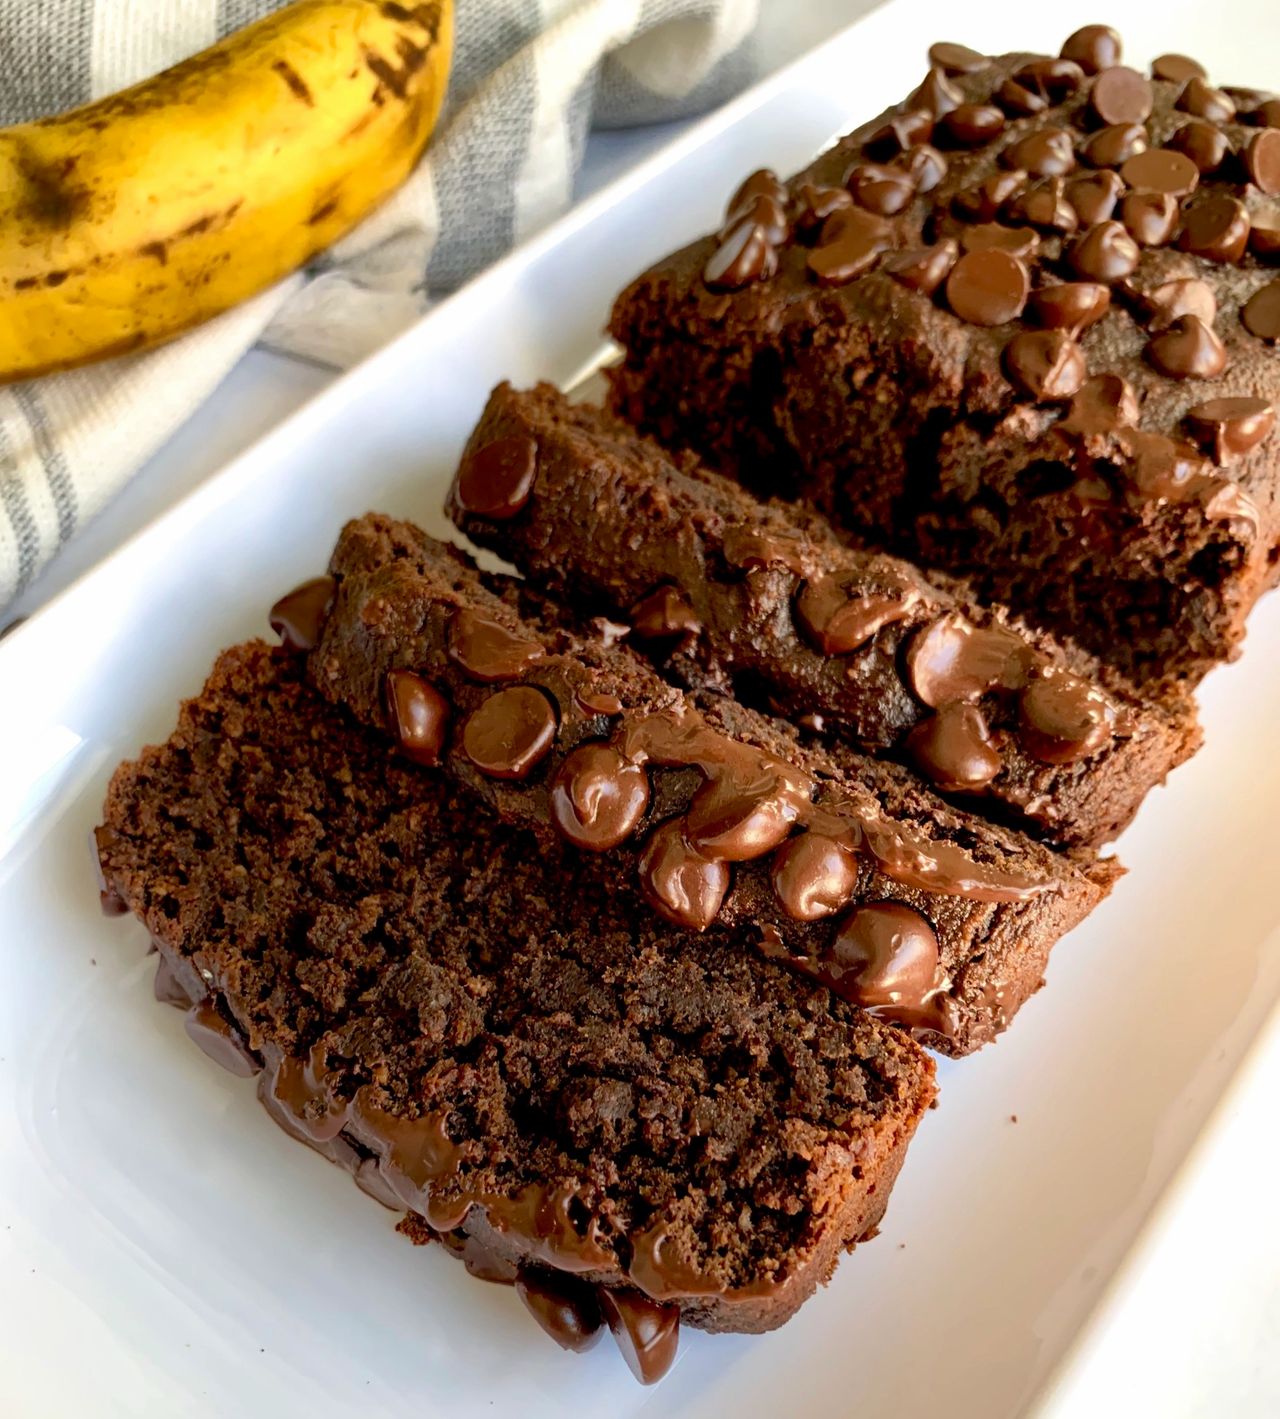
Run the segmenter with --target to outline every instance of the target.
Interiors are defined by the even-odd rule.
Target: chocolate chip
[[[1230,196],[1217,195],[1190,207],[1184,213],[1182,234],[1179,244],[1183,250],[1213,261],[1231,263],[1238,262],[1246,249],[1251,221],[1243,204]]]
[[[1096,754],[1112,740],[1116,718],[1114,708],[1103,693],[1088,680],[1058,667],[1047,667],[1023,690],[1020,701],[1022,725],[1021,742],[1030,754],[1041,762],[1058,765],[1071,764]]]
[[[934,709],[956,701],[973,702],[994,688],[1021,688],[1029,667],[1030,647],[1019,637],[1002,627],[978,628],[956,611],[946,613],[914,635],[905,658],[910,687],[923,703]]]
[[[1136,397],[1128,381],[1113,373],[1091,376],[1072,400],[1066,416],[1057,427],[1064,432],[1086,436],[1107,434],[1136,425],[1139,415]]]
[[[1185,124],[1173,133],[1166,145],[1168,149],[1184,154],[1193,162],[1201,175],[1208,175],[1216,172],[1222,165],[1231,149],[1227,136],[1218,128],[1206,122],[1194,120]]]
[[[269,611],[269,624],[286,648],[296,653],[307,653],[318,643],[325,623],[331,610],[336,593],[336,581],[332,576],[326,575],[305,582],[276,601]]]
[[[594,1288],[578,1278],[563,1272],[523,1268],[514,1283],[518,1295],[539,1325],[560,1347],[578,1354],[590,1349],[600,1338],[602,1317]]]
[[[954,240],[947,238],[932,246],[908,249],[892,253],[884,260],[884,269],[892,278],[910,289],[931,297],[945,279],[957,260],[958,248]]]
[[[631,608],[628,617],[633,632],[642,639],[657,640],[696,634],[701,630],[701,624],[687,598],[679,588],[665,583],[643,598]]]
[[[1048,106],[1047,100],[1038,93],[1020,84],[1012,78],[1006,78],[998,87],[994,96],[997,102],[1010,116],[1017,117],[1031,116],[1045,111]]]
[[[1065,330],[1076,334],[1101,319],[1110,308],[1111,294],[1107,285],[1091,282],[1068,282],[1040,288],[1032,293],[1028,303],[1029,313],[1036,323],[1049,330]]]
[[[529,497],[536,474],[537,444],[527,435],[513,435],[498,439],[468,453],[459,468],[455,489],[457,501],[465,511],[490,519],[504,520],[514,517],[523,508]]]
[[[666,822],[649,835],[639,861],[640,881],[647,899],[664,918],[683,928],[704,931],[717,916],[730,884],[730,868],[725,861],[712,861],[700,855],[685,840],[681,820],[674,819]]]
[[[1226,352],[1221,340],[1211,328],[1194,315],[1184,315],[1171,322],[1167,329],[1151,338],[1147,347],[1147,355],[1153,365],[1163,373],[1173,378],[1215,378],[1226,367]]]
[[[826,917],[846,904],[852,895],[857,883],[859,870],[856,854],[847,844],[811,830],[792,838],[779,849],[771,863],[771,878],[775,894],[786,913],[795,920],[812,921]]]
[[[1205,68],[1195,60],[1183,55],[1171,53],[1159,56],[1152,62],[1152,77],[1163,81],[1183,83],[1192,78],[1203,79],[1207,77]]]
[[[1259,103],[1248,115],[1248,121],[1255,126],[1272,128],[1280,127],[1280,98],[1268,98]]]
[[[892,159],[917,144],[927,143],[933,134],[934,119],[931,113],[922,108],[896,114],[870,136],[863,145],[863,154],[880,162]]]
[[[613,746],[600,743],[585,743],[565,757],[552,782],[550,792],[550,816],[562,836],[579,848],[603,852],[623,842],[638,826],[648,806],[650,795],[649,781],[643,766],[626,761]]]
[[[989,57],[961,44],[950,42],[936,42],[928,49],[928,57],[932,67],[941,68],[947,75],[961,75],[979,72],[989,67],[992,62]]]
[[[828,218],[836,211],[850,207],[853,202],[852,195],[844,187],[822,186],[806,183],[799,188],[793,206],[793,218],[796,230],[805,236],[812,236],[820,230]]]
[[[1171,193],[1156,191],[1131,191],[1124,196],[1121,209],[1121,219],[1126,229],[1136,242],[1143,246],[1153,247],[1164,245],[1173,237],[1181,210],[1177,199]]]
[[[882,627],[902,619],[919,601],[915,589],[906,585],[880,587],[850,582],[849,576],[831,575],[806,583],[795,602],[796,618],[814,645],[826,656],[850,654],[865,645]]]
[[[1256,292],[1245,305],[1241,313],[1242,322],[1250,333],[1268,341],[1280,340],[1280,281],[1275,281]]]
[[[1148,150],[1149,140],[1145,127],[1140,124],[1119,124],[1103,128],[1089,137],[1081,148],[1081,155],[1086,163],[1096,168],[1117,168],[1134,156]]]
[[[1102,70],[1095,79],[1090,97],[1090,106],[1093,113],[1102,124],[1143,124],[1152,111],[1153,97],[1150,82],[1138,72],[1123,66],[1115,65]]]
[[[906,109],[922,109],[932,114],[936,119],[940,119],[964,102],[964,95],[946,76],[942,69],[936,65],[931,67],[924,81],[908,98],[905,105]]]
[[[721,236],[719,243],[704,265],[703,278],[706,285],[713,290],[733,290],[740,289],[757,280],[766,279],[774,274],[777,264],[776,250],[764,229],[748,219],[743,219]]]
[[[1025,260],[1033,257],[1039,246],[1039,239],[1034,231],[1026,227],[1011,227],[996,223],[984,223],[963,229],[960,238],[960,245],[964,251],[999,249]]]
[[[1073,233],[1078,225],[1078,214],[1066,199],[1064,184],[1062,178],[1047,178],[1031,186],[1011,199],[1004,208],[1003,215],[1010,221],[1027,224],[1042,231],[1066,235]]]
[[[1280,194],[1280,128],[1264,128],[1250,139],[1243,152],[1244,166],[1250,180],[1263,194],[1274,196]]]
[[[448,628],[448,654],[473,679],[489,683],[520,678],[530,666],[544,655],[543,646],[509,630],[498,622],[464,608],[459,608],[451,616]]]
[[[911,148],[895,158],[893,165],[907,173],[914,185],[917,193],[923,194],[932,191],[941,183],[947,172],[947,163],[945,157],[935,147],[923,142]]]
[[[1216,123],[1230,122],[1235,118],[1236,110],[1235,104],[1226,93],[1209,85],[1204,79],[1198,76],[1193,76],[1187,81],[1174,106],[1179,110]]]
[[[1068,58],[1046,58],[1031,60],[1015,71],[1012,77],[1015,83],[1051,103],[1058,103],[1072,96],[1081,88],[1085,80],[1085,73],[1080,64]]]
[[[962,255],[946,280],[947,301],[956,315],[972,324],[983,326],[995,326],[1017,318],[1025,304],[1029,289],[1028,271],[1019,259],[1000,249],[987,249]]]
[[[1112,282],[1128,275],[1137,267],[1141,251],[1125,229],[1118,221],[1104,221],[1093,226],[1074,242],[1068,257],[1071,267],[1081,275],[1097,281]]]
[[[1193,278],[1178,278],[1161,284],[1141,296],[1140,305],[1150,330],[1159,331],[1166,329],[1176,320],[1185,315],[1195,315],[1207,326],[1212,326],[1216,317],[1216,298],[1212,289],[1206,282]]]
[[[937,936],[928,920],[915,909],[897,902],[881,901],[856,907],[842,922],[829,950],[832,965],[841,970],[840,993],[865,1008],[882,1010],[891,1015],[896,1010],[919,1010],[938,987],[939,956]]]
[[[973,704],[954,703],[946,705],[912,729],[905,742],[906,752],[917,769],[936,786],[945,792],[970,792],[982,789],[994,780],[1001,768],[1001,759],[991,742],[989,729],[980,709]]]
[[[1191,408],[1184,417],[1195,438],[1220,467],[1236,458],[1248,453],[1271,433],[1275,423],[1275,411],[1273,405],[1264,400],[1251,397],[1226,397],[1207,401]]]
[[[915,196],[915,189],[909,173],[895,166],[865,163],[854,165],[846,175],[845,184],[858,205],[868,211],[883,216],[891,216],[903,210]]]
[[[598,1294],[605,1319],[623,1357],[636,1379],[643,1385],[655,1384],[669,1369],[677,1353],[680,1311],[677,1305],[659,1303],[635,1291],[599,1287]]]
[[[962,147],[976,147],[989,142],[1001,133],[1005,125],[1005,117],[1000,109],[990,104],[974,103],[963,103],[949,113],[941,120],[940,131],[952,144]]]
[[[1029,134],[1011,143],[1000,152],[1000,161],[1005,167],[1023,170],[1036,177],[1064,176],[1075,168],[1075,154],[1072,136],[1066,129],[1050,127]]]
[[[890,245],[889,228],[882,218],[857,208],[834,212],[823,228],[818,247],[809,253],[807,264],[810,271],[822,285],[843,285],[874,266],[880,255]]]
[[[428,767],[438,766],[444,748],[450,712],[449,705],[438,689],[423,677],[409,670],[393,669],[387,673],[385,685],[388,719],[400,752],[413,761]]]
[[[1118,64],[1121,57],[1122,46],[1120,37],[1114,29],[1106,25],[1092,24],[1078,29],[1065,41],[1060,52],[1062,57],[1078,63],[1086,75],[1093,75]]]
[[[719,241],[725,242],[740,224],[748,223],[758,228],[769,243],[776,245],[786,241],[790,231],[784,202],[769,194],[759,193],[747,199],[732,211],[718,234]]]
[[[470,716],[463,727],[462,746],[467,756],[480,771],[491,777],[507,780],[523,780],[553,747],[557,731],[556,714],[547,696],[531,685],[518,685],[492,693]]]
[[[1182,153],[1168,149],[1150,149],[1129,158],[1120,169],[1120,177],[1133,188],[1165,193],[1178,197],[1189,195],[1198,185],[1199,170],[1191,158]]]
[[[1164,435],[1133,429],[1125,431],[1126,450],[1130,459],[1128,474],[1131,485],[1143,501],[1177,500],[1184,497],[1189,484],[1205,470],[1204,462],[1192,446]]]
[[[1011,339],[1004,351],[1003,362],[1006,374],[1014,385],[1037,401],[1054,402],[1068,399],[1076,393],[1084,382],[1086,371],[1085,358],[1078,344],[1061,330],[1021,331]]]
[[[1105,171],[1089,177],[1078,177],[1067,181],[1063,194],[1076,211],[1082,226],[1091,227],[1111,219],[1117,202],[1124,190],[1124,183],[1115,172]]]
[[[958,216],[970,221],[988,222],[996,218],[1004,204],[1020,192],[1027,182],[1027,176],[1023,171],[994,173],[980,182],[955,194],[952,200],[953,209]]]
[[[225,1018],[214,999],[210,996],[190,1006],[186,1013],[184,1023],[187,1034],[212,1061],[237,1077],[248,1078],[258,1074],[262,1067],[262,1060],[250,1048],[241,1032]]]
[[[809,797],[809,784],[779,762],[772,769],[762,768],[750,782],[740,783],[727,774],[710,778],[696,792],[690,804],[683,827],[684,840],[703,857],[713,862],[745,862],[766,855],[783,842],[789,835]]]
[[[1280,224],[1265,224],[1256,221],[1251,228],[1248,245],[1250,251],[1262,261],[1272,261],[1280,259]]]

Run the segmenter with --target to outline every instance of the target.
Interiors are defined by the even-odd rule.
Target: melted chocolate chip
[[[1216,262],[1237,263],[1246,249],[1251,221],[1243,204],[1234,198],[1218,195],[1190,207],[1184,214],[1184,225],[1179,245],[1183,250]]]
[[[765,228],[748,219],[741,219],[724,234],[704,265],[703,282],[712,290],[736,290],[773,275],[777,266],[776,250]]]
[[[636,1379],[643,1385],[655,1384],[669,1369],[677,1354],[680,1312],[678,1306],[659,1303],[635,1291],[610,1289],[601,1287],[598,1294],[604,1317],[623,1357]]]
[[[1053,58],[1033,59],[1014,72],[1012,78],[1021,87],[1038,95],[1049,103],[1058,103],[1072,96],[1081,88],[1085,80],[1085,71],[1079,63],[1069,58]]]
[[[1142,151],[1125,161],[1120,173],[1123,180],[1134,188],[1170,194],[1176,197],[1187,196],[1196,189],[1199,177],[1199,169],[1193,160],[1184,153],[1165,148]]]
[[[1032,651],[1020,637],[1000,627],[978,628],[957,612],[951,610],[914,635],[905,661],[912,690],[923,703],[935,709],[956,701],[974,702],[993,688],[1020,689],[1029,671]]]
[[[1111,26],[1091,24],[1078,29],[1065,41],[1060,52],[1062,57],[1077,63],[1086,75],[1094,75],[1119,63],[1122,51],[1121,38]]]
[[[1150,83],[1144,76],[1129,68],[1113,64],[1099,72],[1094,82],[1090,98],[1090,107],[1094,116],[1104,125],[1144,123],[1152,111],[1153,95]]]
[[[1064,176],[1076,167],[1073,137],[1065,128],[1047,127],[1026,135],[1007,146],[1000,154],[1001,163],[1008,168],[1023,170],[1035,177]]]
[[[1137,267],[1141,249],[1118,221],[1104,221],[1088,229],[1072,246],[1068,259],[1073,269],[1081,275],[1100,282],[1112,282],[1129,275]]]
[[[445,744],[450,712],[448,703],[437,688],[415,672],[401,669],[387,672],[385,691],[389,722],[400,752],[416,763],[429,767],[438,766]]]
[[[1195,278],[1180,278],[1163,283],[1141,296],[1140,305],[1149,327],[1153,332],[1167,329],[1174,321],[1185,315],[1194,315],[1207,326],[1212,326],[1216,316],[1216,298],[1212,289],[1206,282]]]
[[[893,1020],[897,1011],[918,1011],[938,988],[939,956],[937,937],[929,921],[919,912],[902,903],[883,901],[856,907],[841,924],[829,950],[831,965],[841,972],[840,994],[857,1004]]]
[[[850,654],[866,644],[880,629],[909,615],[920,600],[918,591],[905,583],[880,586],[849,585],[849,578],[835,575],[807,583],[797,597],[795,607],[797,619],[815,646],[825,655]]]
[[[1119,375],[1108,373],[1089,378],[1071,402],[1067,415],[1057,427],[1064,433],[1088,436],[1106,434],[1136,424],[1138,417],[1137,401],[1131,386]]]
[[[1276,281],[1262,288],[1253,295],[1245,305],[1241,313],[1241,320],[1248,331],[1259,338],[1273,342],[1280,338],[1280,281]]]
[[[450,618],[448,632],[448,654],[468,676],[480,682],[489,683],[518,679],[545,653],[542,646],[509,630],[497,621],[460,607]]]
[[[952,200],[952,206],[957,216],[969,221],[988,222],[995,220],[1004,206],[1023,189],[1027,181],[1027,174],[1021,171],[995,172],[976,184],[957,193]]]
[[[1231,149],[1227,136],[1217,127],[1205,122],[1193,120],[1180,127],[1169,139],[1166,148],[1184,155],[1192,162],[1200,175],[1211,175],[1221,167]]]
[[[903,210],[915,196],[914,184],[909,173],[903,169],[892,165],[862,163],[854,166],[846,176],[845,184],[859,207],[881,216],[891,216]]]
[[[808,831],[790,839],[776,854],[771,865],[771,875],[774,892],[787,915],[799,921],[814,921],[830,915],[848,902],[857,884],[859,868],[856,854],[846,843],[818,832]]]
[[[1131,191],[1125,195],[1121,208],[1121,219],[1126,230],[1139,245],[1152,247],[1164,245],[1171,239],[1177,226],[1180,210],[1177,199],[1171,193],[1155,191]]]
[[[1066,199],[1064,181],[1060,178],[1046,178],[1016,195],[1006,205],[1003,215],[1009,220],[1020,224],[1024,223],[1045,232],[1068,235],[1074,232],[1078,225],[1078,217],[1074,207]]]
[[[1177,318],[1162,332],[1153,336],[1147,345],[1147,355],[1153,365],[1163,373],[1173,378],[1215,378],[1226,366],[1226,352],[1221,340],[1214,331],[1196,316],[1186,315]]]
[[[1084,678],[1057,667],[1046,667],[1024,690],[1020,698],[1022,725],[1021,742],[1031,755],[1042,762],[1057,765],[1071,764],[1096,754],[1110,742],[1114,732],[1116,717],[1114,708],[1100,690]]]
[[[1159,56],[1152,62],[1152,77],[1163,81],[1183,83],[1194,77],[1203,79],[1207,77],[1206,71],[1198,61],[1180,54],[1171,53]]]
[[[1226,397],[1207,401],[1191,408],[1184,418],[1196,439],[1220,467],[1235,459],[1248,453],[1270,434],[1275,424],[1274,406],[1265,400],[1251,397]]]
[[[932,66],[920,86],[907,98],[904,107],[909,110],[923,110],[940,119],[964,102],[964,95],[947,77],[940,67]]]
[[[591,851],[606,851],[620,844],[637,828],[647,808],[650,796],[648,776],[642,766],[626,761],[613,746],[591,742],[577,748],[566,757],[554,777],[550,792],[550,810],[553,823],[564,837],[576,846]]]
[[[562,1348],[579,1353],[589,1349],[599,1340],[603,1318],[594,1287],[562,1272],[526,1268],[521,1270],[514,1284],[517,1293],[541,1328]]]
[[[704,859],[714,862],[750,861],[766,855],[786,840],[809,801],[809,784],[786,765],[762,755],[754,777],[741,780],[730,774],[715,774],[696,792],[690,804],[683,825],[684,840]]]
[[[863,145],[863,153],[868,157],[881,161],[893,159],[917,144],[927,143],[933,135],[934,119],[931,113],[923,109],[915,109],[895,114],[869,137]]]
[[[1140,124],[1117,124],[1101,129],[1090,137],[1081,148],[1081,156],[1089,165],[1099,168],[1117,168],[1148,149],[1149,140],[1145,127]]]
[[[1003,131],[1006,122],[1004,113],[994,105],[982,103],[963,103],[953,110],[941,121],[939,131],[952,145],[960,147],[975,147],[988,143]]]
[[[1026,266],[1017,258],[997,248],[963,254],[948,277],[946,284],[948,303],[956,315],[972,324],[983,326],[995,326],[1012,320],[1021,314],[1029,292],[1029,279]]]
[[[1004,351],[1003,364],[1006,375],[1015,386],[1038,401],[1052,402],[1069,399],[1079,390],[1086,376],[1086,365],[1083,352],[1075,340],[1061,330],[1052,329],[1037,331],[1023,331],[1013,336]]]
[[[796,197],[793,210],[794,221],[797,231],[806,236],[814,236],[834,212],[852,206],[853,200],[851,195],[844,187],[822,186],[806,183],[801,186]]]
[[[178,978],[167,955],[161,953],[158,958],[153,985],[153,995],[158,1002],[187,1011],[193,1003],[189,994]]]
[[[882,218],[857,208],[834,212],[823,227],[818,246],[809,253],[807,264],[811,272],[822,285],[843,285],[874,266],[880,255],[890,244],[889,228]]]
[[[492,693],[470,716],[462,729],[462,749],[472,763],[487,776],[505,780],[523,780],[553,747],[557,731],[556,714],[548,697],[531,685],[518,685]]]
[[[1116,204],[1124,190],[1124,184],[1116,172],[1106,171],[1091,176],[1074,178],[1067,182],[1063,193],[1077,213],[1081,225],[1091,228],[1110,219],[1114,211]]]
[[[1226,93],[1209,85],[1202,77],[1193,75],[1186,83],[1176,102],[1177,109],[1216,123],[1227,123],[1234,119],[1236,112],[1235,104]]]
[[[1005,251],[1023,260],[1028,260],[1034,256],[1039,246],[1039,239],[1034,231],[1026,227],[1011,227],[996,223],[985,223],[966,228],[961,232],[960,243],[965,252],[996,249]]]
[[[883,269],[897,282],[924,295],[932,296],[941,285],[958,258],[958,246],[954,240],[946,238],[932,246],[907,249],[889,254],[885,259]]]
[[[806,539],[798,532],[768,532],[744,525],[733,525],[725,528],[722,539],[723,556],[730,566],[749,570],[762,567],[783,567],[798,577],[804,577],[807,568]]]
[[[325,575],[305,582],[278,600],[269,611],[269,623],[287,649],[300,653],[308,652],[318,643],[325,622],[332,608],[336,592],[336,580],[331,576]]]
[[[997,102],[1007,114],[1015,118],[1029,116],[1046,111],[1048,104],[1047,100],[1033,89],[1028,88],[1010,77],[1001,82],[994,96]]]
[[[667,584],[656,588],[633,607],[628,616],[633,632],[642,639],[657,640],[697,634],[702,628],[687,598],[679,588]]]
[[[931,66],[941,68],[947,75],[961,75],[979,72],[990,67],[992,61],[989,57],[961,44],[950,42],[934,42],[927,51]]]
[[[1029,314],[1039,325],[1049,330],[1065,330],[1076,334],[1101,319],[1110,308],[1111,296],[1108,286],[1093,282],[1066,282],[1043,287],[1033,292],[1028,303]]]
[[[639,865],[641,886],[651,905],[667,920],[682,928],[703,931],[715,920],[730,885],[730,869],[726,862],[709,860],[695,851],[685,839],[680,820],[669,820],[651,833],[644,846]]]
[[[907,173],[915,187],[916,192],[922,194],[932,191],[939,185],[947,173],[948,167],[945,157],[934,147],[925,143],[914,146],[893,160],[893,165]]]
[[[1000,756],[992,744],[989,729],[981,710],[975,705],[956,702],[943,705],[937,713],[927,718],[912,729],[905,742],[906,751],[914,765],[936,786],[946,792],[971,792],[983,789],[995,779],[1001,768]]]
[[[184,1022],[187,1034],[211,1060],[234,1075],[245,1078],[255,1076],[262,1067],[261,1060],[249,1048],[243,1036],[223,1015],[213,997],[207,997],[189,1007]]]
[[[752,205],[756,198],[764,196],[778,203],[784,203],[786,199],[786,188],[776,173],[772,169],[762,168],[753,172],[743,181],[730,198],[726,206],[726,215],[730,216]]]
[[[790,229],[786,214],[785,201],[769,194],[759,193],[731,211],[717,237],[724,242],[736,228],[745,223],[757,228],[771,245],[776,245],[785,241],[789,235]]]
[[[468,512],[494,520],[507,520],[518,514],[528,500],[536,475],[537,446],[533,439],[525,435],[514,435],[496,440],[468,453],[459,468],[455,488],[457,501]]]

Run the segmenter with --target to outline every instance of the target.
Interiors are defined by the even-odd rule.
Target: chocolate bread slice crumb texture
[[[1267,161],[1274,104],[1259,96],[1157,71],[1150,80],[1110,59],[1100,71],[1069,57],[1013,54],[961,73],[936,63],[915,93],[838,143],[788,183],[758,172],[730,199],[725,228],[655,264],[618,297],[610,327],[626,358],[609,372],[615,410],[665,443],[691,448],[760,490],[811,499],[853,539],[971,577],[980,596],[1073,637],[1136,679],[1193,679],[1238,651],[1248,610],[1280,574],[1280,436],[1274,431],[1280,372],[1273,345],[1280,332],[1280,208]],[[757,261],[723,264],[745,230],[760,234]]]
[[[1190,697],[1177,691],[1146,700],[1092,657],[1014,623],[1006,611],[979,606],[948,579],[929,579],[906,562],[844,546],[819,514],[766,502],[686,456],[680,465],[597,407],[571,403],[550,384],[522,393],[502,384],[492,395],[451,489],[448,512],[469,538],[507,558],[550,595],[630,624],[632,640],[686,687],[715,684],[793,720],[817,720],[824,732],[909,762],[940,790],[1060,846],[1096,845],[1115,836],[1131,819],[1148,791],[1197,748],[1201,738]],[[508,500],[499,515],[476,511],[467,498],[492,506],[482,473],[492,447],[521,448],[531,471],[518,506]]]
[[[673,1354],[678,1320],[709,1330],[765,1330],[783,1322],[831,1271],[841,1251],[875,1230],[914,1127],[934,1096],[932,1063],[908,1037],[742,946],[725,926],[693,938],[642,909],[606,859],[534,842],[526,829],[500,823],[441,775],[425,774],[316,695],[297,656],[256,643],[226,651],[168,742],[116,770],[97,841],[105,888],[142,918],[161,952],[156,994],[186,1004],[192,1038],[234,1073],[258,1072],[261,1099],[287,1131],[353,1171],[363,1189],[411,1217],[404,1229],[419,1240],[437,1236],[478,1275],[519,1282],[525,1304],[562,1345],[582,1349],[605,1319],[642,1378],[654,1379]]]
[[[321,692],[394,740],[405,754],[426,766],[442,765],[506,821],[527,824],[546,840],[612,856],[660,915],[689,930],[704,930],[714,922],[742,928],[745,939],[949,1053],[963,1054],[991,1040],[1039,985],[1051,945],[1105,895],[1118,870],[1113,863],[1057,855],[1034,841],[949,807],[899,766],[800,742],[791,725],[716,694],[685,695],[624,646],[575,635],[543,599],[520,613],[526,593],[519,581],[482,577],[462,554],[408,525],[373,513],[345,527],[332,559],[332,609],[311,634],[310,673]],[[923,929],[903,939],[894,926],[903,905],[915,913]]]

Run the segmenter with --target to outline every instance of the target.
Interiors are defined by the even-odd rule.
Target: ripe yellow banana
[[[298,0],[217,45],[136,87],[54,118],[0,130],[0,380],[12,380],[148,347],[226,309],[278,280],[350,229],[408,175],[432,131],[445,90],[452,38],[452,0]]]

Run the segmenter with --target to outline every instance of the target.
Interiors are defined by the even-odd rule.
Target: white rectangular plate
[[[1023,1412],[1068,1349],[1280,994],[1280,902],[1274,890],[1280,759],[1270,748],[1280,709],[1280,602],[1258,611],[1244,661],[1211,677],[1202,694],[1209,744],[1147,807],[1120,847],[1131,872],[1108,903],[1057,949],[1049,984],[995,1048],[942,1068],[942,1106],[922,1126],[879,1240],[859,1251],[790,1326],[766,1338],[687,1336],[681,1361],[657,1392],[639,1390],[606,1344],[583,1359],[561,1354],[534,1329],[511,1292],[470,1282],[437,1249],[413,1250],[343,1176],[280,1134],[243,1083],[222,1074],[186,1042],[177,1016],[152,1004],[141,929],[100,918],[86,843],[114,763],[170,731],[178,698],[197,690],[218,647],[265,630],[265,610],[277,593],[322,568],[342,520],[376,506],[444,532],[440,500],[462,442],[497,379],[570,381],[593,357],[612,294],[651,259],[710,224],[742,174],[765,162],[785,171],[919,80],[925,43],[963,23],[965,42],[1057,50],[1065,17],[1026,7],[896,3],[732,105],[446,303],[105,562],[0,645],[0,1315],[0,1408],[15,1415],[607,1415],[817,1414],[1003,1416]],[[1199,53],[1224,80],[1263,84],[1280,46],[1280,17],[1271,1],[1218,8],[1174,1],[1148,17],[1137,4],[1112,5],[1136,63],[1168,48]]]

